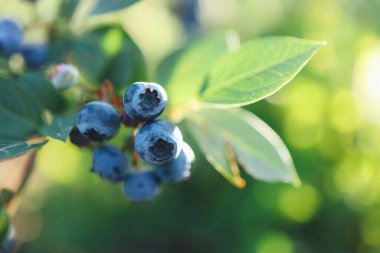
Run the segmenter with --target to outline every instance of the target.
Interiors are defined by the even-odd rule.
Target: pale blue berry
[[[152,120],[159,116],[164,110],[166,106],[167,102],[167,95],[164,89],[161,85],[155,83],[137,82],[129,86],[124,95],[123,101],[126,113],[133,119],[138,120],[147,121]]]
[[[70,64],[59,64],[53,69],[51,79],[53,86],[58,89],[65,89],[70,88],[79,82],[79,72],[76,67]]]
[[[124,153],[118,148],[114,146],[107,145],[101,146],[96,149],[93,153],[93,163],[91,171],[99,175],[104,180],[112,182],[116,182],[124,179],[127,174],[129,170],[129,165],[128,160]]]
[[[154,199],[160,192],[160,188],[158,180],[153,172],[149,171],[145,171],[143,172],[136,172],[128,175],[125,181],[123,186],[124,194],[133,201],[137,202],[150,201]]]
[[[135,138],[135,149],[139,156],[145,161],[149,163],[158,165],[167,163],[174,159],[178,157],[182,149],[183,144],[183,140],[182,135],[178,127],[166,120],[153,120],[155,121],[148,122],[142,125],[138,131]]]
[[[190,171],[192,162],[194,161],[195,157],[194,153],[190,146],[184,142],[182,150],[180,154],[177,158],[166,164],[159,165],[155,168],[155,172],[163,183],[178,183],[187,179],[190,175]]]
[[[120,124],[119,114],[114,107],[110,104],[105,102],[97,101],[93,101],[85,105],[77,115],[77,127],[81,134],[85,136],[94,141],[104,141],[112,138],[118,131]]]

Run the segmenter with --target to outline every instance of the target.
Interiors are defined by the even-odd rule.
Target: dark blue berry
[[[104,102],[98,101],[94,101],[85,105],[77,115],[77,126],[81,134],[85,136],[94,141],[104,141],[109,139],[113,137],[118,131],[120,124],[119,114],[111,104]]]
[[[8,56],[21,51],[23,39],[23,32],[19,26],[12,20],[8,19],[4,19],[0,20],[0,52]]]
[[[167,95],[163,87],[158,84],[154,83],[137,82],[129,86],[124,95],[124,99],[123,100],[126,113],[133,119],[146,121],[155,119],[157,117],[163,112],[166,106],[167,102]]]
[[[181,21],[184,28],[187,33],[191,33],[199,27],[198,9],[199,7],[199,0],[179,0],[177,5],[175,9],[175,11]]]
[[[186,143],[184,143],[183,148],[180,154],[177,158],[166,164],[159,165],[155,168],[155,172],[163,183],[178,183],[185,180],[190,176],[190,172],[191,164],[194,161],[195,157],[194,153],[190,146]]]
[[[160,192],[160,188],[158,180],[153,172],[149,171],[145,171],[143,172],[136,172],[128,175],[124,183],[123,188],[125,195],[133,201],[137,202],[150,201],[154,199]]]
[[[128,127],[137,127],[140,121],[133,119],[129,116],[128,115],[124,110],[121,115],[120,119],[123,124]]]
[[[182,135],[178,127],[168,121],[164,120],[156,120],[143,124],[142,126],[138,131],[135,138],[135,150],[143,160],[149,163],[156,164],[165,164],[178,157],[182,148],[183,144],[183,140]]]
[[[91,171],[98,174],[101,178],[107,181],[116,182],[124,179],[127,174],[129,170],[129,164],[127,158],[122,151],[116,147],[107,145],[109,146],[101,146],[96,149],[93,153],[93,163]]]
[[[27,44],[23,46],[22,50],[22,54],[24,58],[25,62],[28,67],[36,68],[40,67],[46,63],[47,62],[48,54],[48,49],[46,45],[42,44]]]
[[[91,145],[92,141],[87,137],[81,134],[77,127],[74,127],[71,131],[69,135],[70,141],[74,144],[79,147],[83,147]]]

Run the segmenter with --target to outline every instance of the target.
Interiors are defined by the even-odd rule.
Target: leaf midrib
[[[316,47],[316,48],[311,49],[304,52],[294,57],[290,58],[286,58],[271,64],[269,64],[265,66],[256,68],[233,77],[218,84],[214,84],[211,88],[207,89],[202,95],[201,93],[201,98],[205,98],[210,97],[209,93],[216,93],[221,90],[227,87],[231,86],[236,83],[247,78],[247,77],[257,75],[267,70],[286,63],[303,55],[307,53],[311,55],[320,47]],[[305,64],[302,64],[298,69],[302,68]]]
[[[247,143],[243,141],[242,142],[240,138],[237,138],[233,135],[231,131],[218,127],[214,124],[215,127],[219,129],[219,131],[224,132],[228,132],[228,134],[225,134],[226,136],[227,141],[233,146],[240,146],[245,147],[246,150],[249,150],[253,157],[257,158],[256,159],[261,161],[269,167],[267,168],[274,168],[278,167],[278,166],[264,155]],[[282,162],[283,162],[281,158],[280,156],[281,163]],[[263,138],[265,138],[264,135]],[[259,134],[262,136],[260,133]]]
[[[229,181],[234,184],[234,178],[238,177],[235,175],[234,174],[229,164],[226,164],[226,167],[228,168],[224,168],[224,166],[210,155],[202,146],[201,149],[202,149],[206,159],[219,173]],[[189,128],[188,126],[188,128],[193,136],[196,137],[197,140],[196,134],[194,134],[192,128]],[[199,127],[197,122],[192,121],[192,123],[198,126]],[[226,156],[226,158],[228,162],[228,158]]]

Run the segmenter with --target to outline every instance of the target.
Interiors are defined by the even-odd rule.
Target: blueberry
[[[93,163],[91,171],[98,174],[102,179],[112,182],[116,182],[124,179],[129,169],[129,166],[127,158],[121,150],[114,146],[106,145],[108,146],[101,146],[96,149],[93,153]]]
[[[158,180],[153,172],[149,171],[142,172],[136,172],[128,175],[124,183],[123,190],[124,188],[124,194],[132,200],[136,202],[149,201],[153,200],[160,192],[160,188]]]
[[[190,176],[190,172],[191,164],[194,161],[195,157],[194,153],[190,146],[184,142],[182,150],[180,154],[177,158],[166,164],[159,165],[155,168],[155,172],[163,183],[178,183],[186,179]]]
[[[186,31],[189,33],[198,28],[200,24],[199,25],[198,12],[199,4],[199,0],[180,0],[178,5],[176,9],[177,14],[182,22],[183,25]]]
[[[75,66],[68,64],[60,64],[56,66],[55,67],[51,74],[51,80],[54,87],[58,89],[66,89],[71,87],[75,85],[79,80],[79,72]]]
[[[92,141],[87,137],[81,134],[77,127],[74,127],[70,132],[69,137],[71,142],[74,144],[79,147],[83,147],[91,145]]]
[[[99,101],[93,101],[85,105],[77,115],[77,126],[81,134],[85,136],[94,141],[104,141],[109,139],[113,137],[117,132],[119,128],[120,124],[119,114],[118,113],[113,106],[108,103]]]
[[[138,120],[133,119],[130,117],[128,115],[124,110],[121,115],[121,121],[125,126],[130,127],[137,127],[139,122]]]
[[[46,45],[42,44],[27,44],[23,46],[22,50],[22,54],[24,58],[25,62],[28,67],[36,68],[40,67],[46,63],[47,62],[48,54],[48,49]]]
[[[126,113],[133,119],[138,120],[142,120],[147,121],[152,120],[159,116],[164,110],[166,106],[167,102],[167,95],[163,87],[158,84],[154,83],[136,82],[129,86],[124,95],[124,105]]]
[[[135,138],[135,150],[144,161],[157,165],[167,163],[174,159],[178,157],[182,149],[183,143],[182,135],[178,127],[168,121],[164,120],[156,120],[143,124],[142,126],[138,131]]]
[[[7,56],[9,56],[15,53],[17,53],[21,51],[23,38],[23,32],[19,26],[12,20],[8,19],[1,19],[0,22],[0,52],[1,52]]]

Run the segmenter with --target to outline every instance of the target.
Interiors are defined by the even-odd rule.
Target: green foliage
[[[55,115],[51,121],[41,128],[40,133],[44,135],[49,136],[53,138],[61,141],[66,142],[67,139],[72,128],[75,123],[76,119],[76,112],[75,114],[63,115]]]
[[[0,247],[3,245],[4,241],[5,240],[9,229],[10,223],[9,219],[4,203],[1,203],[0,201]]]
[[[146,80],[147,76],[145,62],[142,54],[139,48],[134,42],[125,32],[120,29],[114,29],[109,34],[107,39],[106,37],[104,42],[107,46],[109,51],[114,55],[112,59],[107,66],[106,70],[103,72],[102,79],[105,80],[107,79],[111,81],[115,89],[119,94],[123,94],[123,93],[128,85],[136,81],[142,80]],[[120,42],[120,50],[116,51],[114,48],[115,44],[118,45]],[[115,43],[116,40],[119,40],[119,42]]]
[[[92,11],[91,12],[92,15],[95,15],[102,14],[114,11],[118,11],[119,10],[127,7],[139,1],[140,0],[95,0],[96,4]]]
[[[3,160],[12,158],[26,153],[32,150],[33,149],[41,147],[47,143],[47,141],[46,140],[34,142],[28,142],[13,140],[1,140],[0,143],[0,160]]]
[[[11,190],[7,188],[4,188],[0,190],[0,203],[6,204],[7,203],[11,200],[14,195],[14,192]]]
[[[210,107],[223,108],[236,107],[255,102],[269,96],[280,89],[292,79],[323,44],[295,38],[285,37],[274,37],[259,39],[244,43],[239,49],[236,36],[225,34],[208,37],[195,42],[186,48],[180,50],[167,57],[159,66],[157,75],[160,82],[166,84],[173,110],[188,119],[189,130],[197,141],[201,150],[209,162],[229,181],[239,187],[244,186],[244,182],[241,178],[237,164],[237,160],[249,174],[256,178],[267,181],[299,184],[299,180],[294,168],[289,152],[278,136],[267,126],[253,115],[247,113],[241,110],[228,111],[218,110],[203,110],[191,113],[191,107],[201,108]]]
[[[238,190],[226,183],[224,179],[215,174],[212,167],[202,155],[200,149],[207,147],[208,143],[198,149],[197,142],[209,140],[225,144],[219,133],[198,131],[197,122],[186,115],[196,114],[204,121],[203,110],[193,111],[201,106],[223,107],[232,106],[198,101],[188,108],[187,101],[193,101],[199,90],[206,92],[206,82],[201,78],[201,84],[181,85],[189,76],[172,84],[180,87],[170,91],[170,102],[177,94],[182,99],[176,104],[171,103],[170,117],[184,120],[181,130],[194,129],[185,139],[195,149],[196,161],[191,180],[177,187],[167,186],[158,200],[147,205],[133,205],[120,196],[120,187],[104,184],[89,174],[91,152],[57,141],[52,141],[38,154],[36,167],[41,177],[34,177],[37,187],[28,188],[28,200],[24,199],[19,214],[21,218],[17,228],[22,224],[20,239],[29,241],[19,250],[23,252],[80,252],[103,253],[111,248],[116,252],[148,252],[249,253],[348,252],[372,253],[380,252],[380,219],[379,152],[380,146],[378,84],[380,0],[346,1],[314,0],[301,1],[297,0],[245,0],[239,1],[207,1],[207,9],[202,9],[202,29],[205,34],[212,34],[213,30],[234,27],[242,37],[242,42],[268,35],[289,35],[316,40],[328,40],[328,45],[315,55],[305,71],[301,71],[291,83],[274,96],[245,107],[273,128],[283,139],[289,148],[304,185],[297,188],[282,184],[267,184],[249,177],[241,161],[241,177],[245,178],[248,187]],[[180,46],[186,38],[178,32],[179,24],[164,2],[151,0],[136,4],[130,12],[99,15],[99,23],[122,22],[123,26],[143,49],[151,68],[167,52]],[[28,6],[33,1],[15,0],[0,0],[0,9],[13,10],[28,25],[32,15],[25,15],[26,9],[15,6],[18,1]],[[238,151],[231,145],[225,145],[216,162],[228,164],[225,156],[230,149],[238,162]],[[72,98],[69,91],[63,94],[69,108],[73,106],[78,91],[74,88]],[[156,73],[170,78],[172,70],[171,66]],[[377,100],[362,112],[357,109],[373,99]],[[84,18],[84,22],[97,20],[97,15]],[[78,34],[84,31],[73,26],[71,30]],[[75,9],[66,9],[69,17]],[[230,114],[229,108],[218,113]],[[119,141],[126,137],[123,133],[118,136]],[[89,1],[63,0],[74,3]],[[212,124],[223,121],[212,118]],[[68,20],[62,26],[75,23]],[[158,81],[150,76],[146,81]],[[226,129],[218,125],[218,132]],[[178,118],[173,113],[180,110]],[[45,9],[44,16],[51,11]],[[51,40],[56,36],[53,30]],[[89,96],[77,101],[85,101]],[[196,135],[203,138],[197,141]],[[37,2],[56,2],[47,0]],[[155,69],[148,69],[149,74]],[[38,235],[38,239],[30,241]]]
[[[277,91],[289,82],[293,78],[324,43],[310,41],[288,37],[272,37],[245,42],[238,50],[235,42],[239,40],[230,36],[220,36],[208,37],[203,40],[196,42],[188,47],[177,52],[165,59],[158,70],[158,80],[167,85],[169,96],[174,97],[172,104],[184,104],[192,100],[199,100],[202,106],[222,108],[236,107],[252,103],[267,97]]]
[[[299,184],[299,179],[296,172],[289,152],[284,144],[274,131],[262,121],[253,114],[247,111],[240,109],[221,110],[215,109],[205,109],[189,115],[190,124],[188,129],[192,132],[194,136],[209,162],[214,165],[219,172],[229,180],[233,182],[239,182],[238,170],[234,165],[238,161],[248,174],[258,179],[271,182],[282,182],[295,184]],[[239,183],[235,183],[238,187]]]
[[[75,122],[75,116],[67,111],[73,111],[74,99],[63,92],[56,91],[45,73],[41,71],[24,72],[21,77],[9,76],[0,78],[0,119],[2,123],[0,127],[0,138],[2,145],[1,159],[7,159],[24,153],[34,148],[42,146],[45,142],[29,144],[27,140],[32,137],[42,134],[62,141],[66,140],[71,129]],[[53,30],[50,42],[50,62],[57,64],[63,62],[71,62],[80,69],[82,78],[87,86],[99,86],[104,80],[109,79],[113,84],[116,91],[121,94],[127,85],[135,81],[146,79],[146,72],[145,63],[141,51],[126,32],[119,26],[105,25],[78,35],[74,35],[68,29],[57,25],[57,29]],[[91,14],[101,14],[127,7],[137,1],[115,1],[111,2],[97,1]],[[78,6],[78,1],[62,0],[60,8],[59,17],[69,21]]]
[[[98,86],[106,79],[111,79],[114,83],[116,90],[121,91],[125,85],[136,80],[144,80],[146,77],[144,59],[139,49],[132,40],[120,26],[103,26],[90,31],[83,34],[78,37],[59,36],[52,41],[52,61],[57,63],[64,62],[72,62],[79,67],[82,75],[93,85]]]
[[[65,108],[66,104],[65,100],[62,94],[55,89],[51,84],[50,80],[47,79],[46,75],[38,72],[28,72],[30,73],[25,73],[20,81],[20,86],[28,90],[28,93],[35,96],[42,105],[46,109],[54,113],[62,112]]]
[[[245,181],[241,178],[234,152],[231,145],[222,137],[220,132],[211,125],[203,118],[196,118],[196,120],[186,122],[188,129],[192,134],[194,138],[197,142],[201,151],[203,152],[206,158],[215,169],[232,184],[238,187],[244,187]]]
[[[60,13],[59,16],[65,19],[70,19],[74,13],[77,7],[80,2],[81,1],[75,0],[62,0],[61,3],[60,9]]]
[[[235,52],[227,54],[217,62],[212,67],[206,79],[204,87],[200,96],[200,101],[205,104],[215,107],[236,107],[252,103],[267,97],[277,91],[290,81],[303,67],[314,54],[324,43],[310,41],[287,37],[271,37],[269,38],[259,39],[243,44],[241,48]]]
[[[282,141],[271,129],[255,116],[241,109],[225,110],[199,109],[211,107],[218,108],[230,108],[249,104],[267,97],[280,89],[296,75],[323,44],[322,43],[288,37],[270,37],[246,42],[241,45],[238,35],[232,32],[214,34],[197,40],[171,54],[159,64],[156,74],[158,83],[164,84],[169,96],[169,112],[167,116],[179,121],[183,119],[207,159],[228,181],[241,188],[246,183],[240,176],[239,164],[250,175],[260,180],[298,184],[299,180],[296,173],[289,153]],[[81,73],[81,85],[75,92],[60,92],[55,89],[42,71],[26,72],[20,77],[9,76],[0,80],[0,120],[5,123],[0,126],[0,137],[2,148],[1,159],[10,158],[42,145],[45,141],[30,144],[28,140],[32,137],[48,136],[65,142],[75,122],[75,112],[85,101],[92,100],[99,92],[96,88],[109,79],[118,95],[122,95],[126,87],[133,82],[147,80],[147,72],[142,52],[120,24],[86,25],[86,19],[97,20],[97,15],[116,11],[129,6],[138,1],[107,1],[99,0],[91,2],[86,13],[86,3],[67,0],[62,0],[60,8],[57,27],[52,24],[50,36],[50,62],[54,64],[65,62],[76,65]],[[95,87],[96,91],[89,95],[83,95],[83,90],[94,90],[89,87]]]
[[[22,140],[34,134],[38,133],[38,129],[43,125],[42,112],[43,108],[38,97],[34,94],[29,92],[29,89],[11,79],[0,77],[0,120],[1,124],[0,129],[0,140]]]
[[[186,47],[175,52],[162,61],[157,71],[157,79],[159,83],[164,85],[169,97],[170,97],[169,102],[172,106],[185,103],[197,97],[205,80],[205,77],[210,68],[219,57],[234,47],[233,43],[239,40],[237,34],[230,32],[207,37],[194,42]]]

